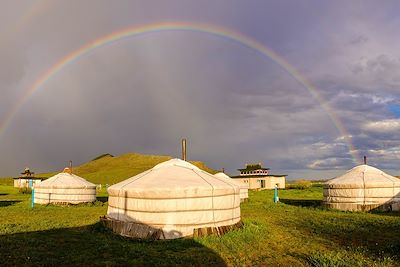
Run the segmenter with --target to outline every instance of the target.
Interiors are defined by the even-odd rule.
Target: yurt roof
[[[344,174],[328,181],[325,183],[324,187],[329,188],[366,188],[387,187],[400,186],[400,179],[390,175],[374,167],[367,165],[359,165],[350,170]]]
[[[36,186],[36,188],[73,188],[77,189],[84,188],[91,188],[96,187],[96,185],[87,181],[87,180],[67,171],[64,171],[45,180]]]
[[[187,168],[191,169],[200,170],[198,167],[186,161],[175,158],[161,163],[160,163],[153,167],[154,170],[170,166],[174,166]]]
[[[239,186],[240,188],[244,189],[248,189],[248,185],[246,185],[238,181],[236,181],[226,174],[222,172],[220,172],[213,175],[215,176],[215,177],[223,179],[228,179]]]
[[[161,163],[149,170],[139,174],[121,182],[111,186],[108,189],[109,194],[132,197],[145,198],[150,198],[155,199],[169,197],[175,198],[194,197],[200,197],[213,195],[215,196],[228,194],[232,194],[232,188],[235,192],[239,192],[239,187],[233,181],[223,180],[216,177],[209,173],[202,170],[190,163],[179,159],[171,159],[171,160]]]
[[[226,174],[222,172],[219,172],[214,175],[219,178],[223,178],[232,179],[231,177]]]

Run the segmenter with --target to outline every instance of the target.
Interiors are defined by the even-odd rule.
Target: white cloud
[[[372,156],[376,157],[380,157],[384,159],[385,160],[399,160],[400,158],[400,146],[396,146],[398,147],[393,147],[386,149],[378,149],[376,150],[372,149],[368,151]]]
[[[324,159],[316,160],[307,165],[308,168],[317,170],[336,169],[345,169],[347,165],[347,162],[342,159],[338,158],[328,158]]]
[[[368,131],[379,133],[385,133],[396,132],[400,131],[400,119],[386,119],[386,120],[370,122],[365,123],[363,126],[364,129]]]

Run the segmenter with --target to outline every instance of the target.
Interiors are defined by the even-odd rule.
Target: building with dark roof
[[[257,164],[246,164],[246,167],[243,169],[238,169],[241,175],[236,176],[232,176],[232,178],[236,179],[245,184],[249,184],[249,189],[257,190],[272,189],[276,186],[281,189],[285,188],[286,175],[269,174],[269,168],[263,168],[261,162]]]
[[[29,183],[32,181],[32,185],[38,184],[44,180],[44,178],[40,177],[35,177],[33,171],[32,173],[28,167],[27,168],[26,167],[22,173],[21,171],[21,175],[17,177],[13,178],[14,182],[14,187],[19,188],[30,187]]]

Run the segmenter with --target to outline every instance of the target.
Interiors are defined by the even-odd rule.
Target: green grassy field
[[[99,201],[92,205],[83,205],[62,207],[36,205],[34,209],[30,209],[30,195],[19,194],[17,190],[9,186],[0,186],[0,266],[26,266],[30,265],[51,266],[133,266],[141,265],[154,266],[246,266],[250,265],[261,266],[400,266],[400,213],[355,213],[326,210],[321,207],[322,191],[321,187],[314,187],[303,190],[280,190],[281,203],[275,205],[272,201],[273,191],[250,192],[250,202],[242,204],[242,219],[245,225],[243,229],[231,232],[220,238],[212,236],[203,238],[153,242],[129,240],[115,235],[102,228],[98,223],[99,217],[107,213],[107,204]],[[99,193],[100,199],[104,201],[106,194],[104,190]]]

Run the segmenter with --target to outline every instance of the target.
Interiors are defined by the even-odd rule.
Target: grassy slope
[[[0,185],[13,185],[13,178],[11,177],[0,177]]]
[[[3,266],[43,265],[52,266],[92,266],[149,265],[164,266],[168,265],[197,266],[239,266],[248,265],[273,266],[399,266],[400,256],[400,213],[355,213],[326,210],[319,207],[323,192],[319,186],[304,190],[280,190],[281,204],[272,203],[273,191],[250,192],[250,201],[242,205],[242,218],[245,224],[243,229],[229,233],[221,238],[209,237],[192,240],[188,239],[169,241],[143,242],[124,239],[103,230],[97,223],[100,216],[106,214],[107,204],[98,203],[93,206],[58,207],[54,206],[38,206],[32,211],[29,206],[30,195],[18,195],[16,190],[10,187],[0,186],[0,212],[0,258]],[[13,200],[22,202],[9,202]]]
[[[113,184],[140,173],[153,167],[157,164],[172,158],[168,156],[147,155],[132,153],[127,153],[116,157],[106,156],[96,160],[94,160],[73,168],[74,173],[96,184]],[[203,162],[195,161],[190,161],[200,168],[212,173],[215,173],[215,171],[207,167]],[[37,176],[50,177],[58,172],[42,174]]]

